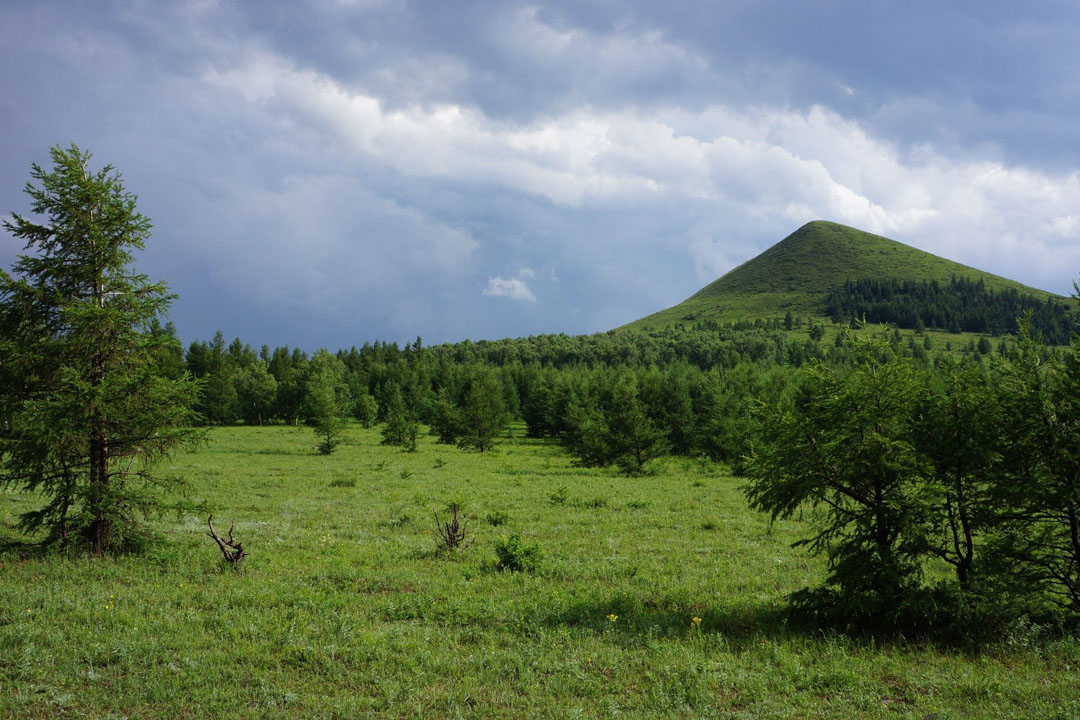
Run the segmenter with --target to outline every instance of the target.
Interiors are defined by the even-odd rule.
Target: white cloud
[[[521,301],[536,302],[537,298],[525,282],[521,274],[517,277],[508,279],[498,276],[489,278],[488,284],[482,294],[494,297],[504,297],[509,299]]]
[[[700,201],[727,209],[728,226],[714,229],[714,236],[688,236],[682,249],[707,276],[746,257],[736,257],[751,239],[761,239],[764,228],[793,228],[813,218],[830,219],[913,243],[927,250],[1004,274],[1031,271],[1030,283],[1063,284],[1053,267],[1080,267],[1080,251],[1070,231],[1080,213],[1080,179],[1076,174],[1056,175],[989,162],[948,158],[925,145],[903,155],[893,144],[874,137],[854,121],[819,106],[805,112],[766,107],[739,112],[718,104],[696,112],[674,109],[604,111],[586,108],[520,123],[493,120],[478,109],[453,103],[387,109],[377,97],[347,88],[326,76],[295,68],[263,54],[253,54],[247,67],[207,73],[206,81],[242,91],[249,101],[288,116],[355,158],[378,163],[406,177],[447,180],[480,193],[491,186],[542,199],[568,209],[624,207],[631,213]],[[486,293],[519,298],[532,296],[519,276],[515,281],[494,278]],[[554,34],[548,44],[573,41]]]
[[[583,86],[595,93],[604,89],[623,91],[654,81],[671,84],[674,79],[710,72],[709,64],[703,56],[674,41],[664,33],[654,29],[635,31],[625,28],[602,34],[575,27],[558,28],[542,20],[536,6],[527,6],[516,11],[504,14],[496,23],[492,36],[505,57],[531,67],[533,72],[559,78],[564,93]]]

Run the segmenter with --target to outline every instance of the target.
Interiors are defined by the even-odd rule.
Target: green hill
[[[654,329],[682,322],[713,321],[726,322],[784,316],[788,311],[795,315],[823,316],[827,294],[850,280],[888,279],[904,281],[936,281],[947,284],[954,277],[983,282],[987,290],[998,291],[1010,289],[1044,300],[1050,298],[1065,302],[1065,298],[951,261],[886,238],[832,222],[814,221],[803,226],[777,244],[713,282],[680,304],[635,321],[623,327],[638,329]]]

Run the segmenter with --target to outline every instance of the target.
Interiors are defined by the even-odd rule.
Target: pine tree
[[[430,425],[432,433],[438,437],[437,443],[455,445],[463,431],[461,412],[451,400],[445,388],[440,388],[437,398],[432,408]]]
[[[938,530],[931,552],[954,567],[958,583],[965,588],[970,586],[976,557],[977,537],[987,527],[988,495],[991,480],[999,473],[1002,419],[999,405],[981,365],[977,362],[944,357],[921,401],[916,444],[933,465],[927,481],[936,484],[940,502],[936,515]]]
[[[1007,368],[1000,389],[1003,414],[1009,420],[1004,425],[1004,477],[993,488],[997,532],[989,550],[1001,572],[1014,576],[1020,592],[1028,596],[1040,591],[1057,604],[1080,615],[1080,336],[1075,336],[1063,359],[1053,355],[1031,331],[1030,317],[1023,318],[1016,344],[1017,359]]]
[[[346,414],[348,388],[344,381],[345,368],[341,360],[324,349],[318,351],[311,359],[305,392],[304,409],[307,422],[314,430],[318,442],[316,446],[319,453],[329,455],[339,443],[344,427],[344,418]]]
[[[404,402],[399,388],[396,384],[391,386],[388,395],[386,423],[382,431],[382,444],[402,447],[407,450],[415,449],[415,440],[417,431],[416,424],[407,417]]]
[[[354,416],[360,423],[362,427],[366,429],[371,427],[372,423],[376,420],[378,412],[378,404],[374,397],[364,390],[357,398],[354,402]]]
[[[618,379],[612,391],[611,407],[605,418],[607,426],[607,446],[609,458],[628,475],[643,472],[647,462],[664,454],[668,448],[663,432],[657,429],[647,416],[638,396],[637,384],[633,375],[627,374]]]
[[[26,532],[46,531],[46,540],[64,543],[82,538],[94,551],[125,549],[145,535],[139,517],[166,506],[158,490],[176,489],[182,480],[154,474],[153,467],[181,443],[198,438],[190,429],[198,387],[189,377],[168,378],[157,369],[172,340],[165,333],[151,331],[173,298],[163,283],[153,283],[131,269],[133,251],[142,249],[150,233],[150,220],[135,210],[136,197],[125,191],[119,175],[109,166],[94,174],[88,168],[91,155],[74,146],[51,148],[52,171],[34,165],[26,189],[33,213],[47,218],[43,225],[16,214],[3,227],[14,236],[23,239],[33,255],[21,255],[14,264],[15,278],[0,270],[0,411],[3,415],[0,485],[40,493],[46,505],[22,515],[20,525]]]
[[[897,609],[905,594],[920,583],[923,558],[930,550],[941,495],[938,486],[922,482],[931,468],[915,446],[918,399],[924,394],[923,381],[907,359],[884,359],[888,336],[853,344],[854,367],[841,373],[819,364],[806,372],[794,403],[762,409],[764,423],[748,467],[751,480],[745,489],[752,508],[771,513],[773,518],[786,518],[806,507],[813,508],[817,534],[798,542],[828,557],[827,591],[804,593],[801,600],[817,610],[826,610],[849,622],[886,616]]]
[[[468,447],[483,452],[491,448],[495,438],[506,426],[506,412],[499,378],[490,370],[482,370],[476,374],[466,395],[460,415],[461,431],[458,441],[459,447]]]

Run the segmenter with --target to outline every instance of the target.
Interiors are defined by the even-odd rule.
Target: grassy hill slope
[[[920,281],[936,280],[947,283],[954,276],[983,281],[989,290],[1002,290],[1008,288],[1043,299],[1058,296],[930,254],[896,241],[832,222],[814,221],[803,226],[777,244],[713,282],[680,304],[628,324],[625,328],[650,329],[682,322],[705,320],[729,321],[781,316],[789,311],[797,315],[822,315],[826,293],[849,280],[880,278]]]

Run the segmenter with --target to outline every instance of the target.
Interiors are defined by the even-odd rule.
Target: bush
[[[538,544],[526,545],[518,532],[494,542],[497,559],[495,566],[497,570],[508,570],[512,572],[531,572],[537,570],[542,557],[542,552]]]
[[[509,519],[509,517],[507,513],[503,511],[493,511],[486,514],[484,519],[486,523],[493,527],[504,525]]]

